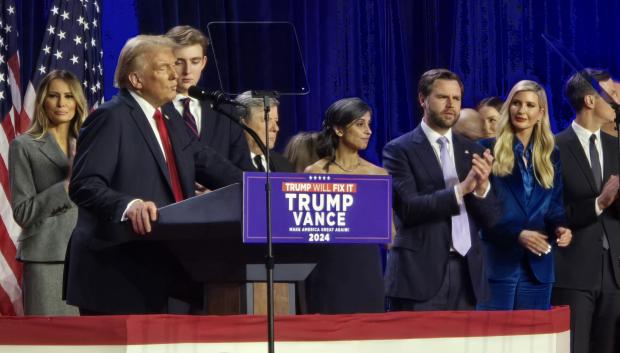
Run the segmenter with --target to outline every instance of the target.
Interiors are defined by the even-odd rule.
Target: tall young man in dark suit
[[[620,219],[618,195],[619,188],[617,139],[601,131],[601,125],[614,120],[616,114],[608,101],[619,99],[609,73],[603,71],[589,69],[573,75],[566,83],[566,95],[577,116],[569,127],[556,136],[562,162],[564,183],[564,200],[570,227],[573,232],[573,242],[568,248],[558,248],[556,255],[556,281],[552,294],[552,304],[557,305],[569,305],[571,309],[571,352],[576,353],[594,352],[599,353],[620,351]],[[591,76],[605,92],[599,95],[590,82]]]
[[[212,148],[243,170],[251,170],[252,166],[248,157],[248,147],[244,138],[242,129],[225,116],[214,111],[210,103],[198,100],[188,96],[188,88],[198,84],[208,61],[206,53],[209,43],[208,38],[198,29],[188,26],[175,26],[166,33],[166,37],[172,39],[178,46],[175,50],[176,61],[175,66],[178,77],[177,82],[177,93],[172,102],[165,104],[162,109],[168,115],[180,115],[185,122],[188,130],[196,135],[201,143]]]
[[[484,270],[483,256],[478,232],[479,226],[493,221],[496,205],[489,180],[493,159],[490,151],[452,132],[451,128],[459,117],[463,92],[462,82],[456,74],[444,69],[433,69],[423,74],[418,85],[419,102],[424,111],[423,121],[416,129],[388,143],[383,152],[384,166],[393,178],[394,206],[397,233],[391,250],[388,255],[385,279],[389,310],[473,310],[477,302],[485,298],[488,286]]]
[[[176,96],[177,76],[175,69],[174,42],[162,36],[138,36],[129,40],[122,49],[115,74],[115,83],[120,90],[119,94],[93,112],[86,120],[79,136],[69,193],[71,198],[79,207],[77,224],[71,239],[67,284],[67,302],[80,308],[81,314],[129,314],[166,312],[168,300],[176,289],[174,284],[181,272],[169,251],[162,243],[140,241],[141,236],[148,236],[152,223],[157,219],[157,208],[193,196],[195,179],[212,190],[241,180],[241,171],[213,150],[198,143],[195,136],[188,132],[182,119],[163,115],[159,108]],[[113,243],[114,232],[108,227],[120,221],[130,221],[136,234],[136,240],[113,246],[105,246]]]
[[[243,93],[236,97],[236,101],[244,105],[247,108],[242,110],[241,118],[246,125],[256,132],[264,145],[265,143],[265,132],[267,131],[269,135],[269,142],[268,147],[270,151],[270,166],[269,170],[273,172],[295,172],[295,168],[285,157],[278,153],[271,151],[274,148],[279,130],[279,118],[278,111],[279,101],[276,99],[270,99],[271,104],[268,123],[265,125],[264,114],[264,102],[262,98],[254,98],[249,91]],[[259,171],[266,171],[266,158],[258,145],[247,132],[244,132],[246,140],[250,150],[249,155],[255,169]]]

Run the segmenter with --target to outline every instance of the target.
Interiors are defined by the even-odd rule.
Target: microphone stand
[[[274,353],[275,349],[275,320],[274,289],[273,273],[275,262],[273,251],[271,212],[271,207],[270,156],[269,148],[266,148],[265,158],[266,162],[265,174],[266,178],[265,186],[266,200],[267,246],[267,255],[265,260],[265,264],[267,277],[267,290],[268,338],[268,353]],[[276,98],[280,95],[275,91],[251,91],[254,98],[263,98],[265,130],[265,145],[269,147],[269,114],[271,105],[270,98]]]
[[[213,109],[217,112],[221,113],[230,119],[248,133],[257,144],[265,156],[266,164],[265,172],[266,180],[265,184],[266,200],[267,252],[265,263],[267,278],[267,307],[268,325],[267,329],[268,337],[268,353],[274,353],[275,349],[275,315],[274,292],[274,284],[273,275],[275,263],[275,259],[273,253],[273,244],[271,214],[271,210],[270,151],[266,146],[269,146],[269,131],[268,127],[269,119],[269,115],[271,104],[270,100],[279,96],[278,92],[274,91],[252,91],[252,96],[256,98],[263,98],[265,129],[265,143],[262,142],[257,133],[239,120],[239,118],[224,110],[220,106],[223,102],[219,103],[213,102]]]

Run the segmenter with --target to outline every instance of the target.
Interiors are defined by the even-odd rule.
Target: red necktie
[[[160,110],[157,109],[154,114],[153,118],[155,119],[156,124],[161,140],[163,146],[172,187],[175,202],[183,201],[183,195],[179,177],[176,165],[175,159],[170,140],[167,127],[166,127],[163,116]]]

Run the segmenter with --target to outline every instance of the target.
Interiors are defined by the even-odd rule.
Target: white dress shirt
[[[441,165],[440,151],[441,145],[436,141],[441,137],[445,137],[449,140],[448,147],[448,152],[451,159],[454,164],[454,154],[452,136],[452,130],[450,129],[443,135],[430,128],[423,119],[421,122],[421,127],[432,148],[439,163]],[[459,206],[463,201],[463,196],[460,191],[457,184],[454,188],[457,199]],[[485,198],[488,194],[490,190],[490,182],[487,188],[483,194],[484,195],[477,195],[475,191],[473,192],[474,196],[481,198]],[[455,166],[456,171],[456,163]]]

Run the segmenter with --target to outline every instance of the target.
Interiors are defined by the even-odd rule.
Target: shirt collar
[[[430,127],[428,126],[424,120],[422,120],[421,123],[421,127],[427,138],[432,144],[437,144],[437,140],[441,137],[446,137],[448,140],[450,145],[452,145],[452,133],[451,128],[444,134],[446,135],[442,135],[434,130]]]
[[[597,130],[593,132],[585,128],[577,123],[575,119],[571,124],[571,126],[576,134],[582,145],[588,145],[589,143],[590,138],[592,134],[595,134],[598,141],[600,141],[600,129]]]
[[[177,94],[174,99],[175,102],[179,102],[179,104],[182,104],[182,100],[183,100],[187,98],[190,100],[190,104],[192,104],[196,102],[196,99],[193,98],[183,94],[177,93]]]
[[[136,92],[132,90],[128,90],[131,95],[136,101],[147,118],[151,119],[154,115],[156,108],[154,107],[140,95]]]

